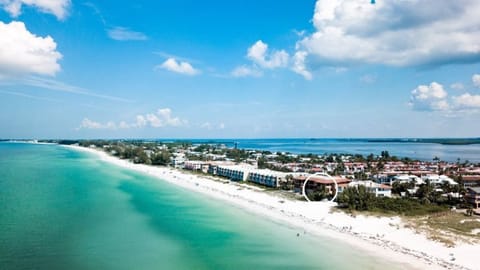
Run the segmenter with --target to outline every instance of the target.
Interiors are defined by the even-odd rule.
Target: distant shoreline
[[[367,142],[376,143],[430,143],[446,145],[465,145],[480,144],[480,138],[425,138],[417,139],[413,138],[410,138],[406,139],[367,139]]]
[[[367,138],[369,137],[361,138],[322,138],[306,137],[304,138],[122,138],[114,139],[108,138],[88,139],[90,140],[126,141],[163,142],[190,142],[198,144],[223,144],[232,145],[237,142],[248,141],[260,141],[264,140],[271,141],[293,140],[314,141],[340,141],[351,142],[382,143],[432,143],[446,145],[465,145],[480,144],[480,137],[476,138],[417,138],[413,137],[405,138]],[[37,139],[0,139],[0,142],[31,142]],[[87,140],[87,139],[40,139],[37,141],[74,141]]]
[[[148,143],[164,143],[201,145],[204,144],[237,149],[287,153],[301,155],[309,154],[320,155],[328,155],[332,154],[341,155],[358,155],[367,156],[371,154],[378,155],[383,151],[388,151],[391,156],[400,159],[407,158],[413,160],[426,161],[430,161],[435,158],[441,161],[456,163],[460,161],[467,161],[473,163],[480,163],[480,138],[363,138],[365,139],[353,138],[349,139],[345,138],[331,139],[333,138],[324,138],[320,139],[310,138],[282,139],[279,138],[275,139],[133,139],[117,139],[109,140],[105,139],[85,140],[30,140],[25,139],[17,140],[0,140],[0,142],[24,142],[55,143],[68,145],[79,143],[83,141],[135,142]]]

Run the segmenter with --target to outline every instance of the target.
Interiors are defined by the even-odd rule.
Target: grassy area
[[[409,226],[417,231],[426,233],[430,239],[444,243],[448,246],[452,246],[459,240],[466,242],[473,243],[471,242],[478,243],[480,240],[480,218],[475,216],[471,217],[465,215],[465,214],[452,211],[449,211],[420,217],[406,219],[407,227]]]
[[[417,200],[412,199],[396,198],[377,198],[374,202],[370,211],[382,213],[387,214],[399,214],[407,216],[421,216],[448,211],[448,208],[449,207],[435,204],[425,204],[421,203]]]
[[[375,197],[375,195],[370,192],[363,186],[359,186],[358,188],[347,188],[338,196],[337,200],[339,206],[349,210],[362,211],[385,214],[393,214],[407,216],[420,216],[447,211],[449,208],[445,205],[440,205],[433,203],[429,203],[427,202],[423,203],[416,199],[408,198]]]

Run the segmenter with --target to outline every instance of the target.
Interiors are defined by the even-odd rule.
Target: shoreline
[[[192,174],[165,167],[157,167],[141,164],[136,164],[112,156],[102,150],[77,146],[70,146],[62,145],[63,147],[96,155],[101,160],[117,166],[139,172],[187,189],[225,202],[279,223],[297,228],[303,232],[320,237],[328,237],[367,252],[370,256],[397,263],[409,269],[474,269],[478,264],[474,263],[479,249],[471,244],[461,243],[453,247],[447,247],[440,243],[430,240],[425,236],[403,226],[402,220],[398,217],[377,217],[358,215],[354,217],[345,213],[337,212],[331,212],[331,204],[322,202],[312,203],[291,200],[265,193],[261,189],[228,181],[217,181],[210,178]]]

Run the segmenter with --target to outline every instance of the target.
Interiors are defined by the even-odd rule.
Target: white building
[[[279,172],[266,169],[256,169],[249,171],[248,180],[248,181],[256,183],[262,185],[270,187],[278,187],[280,182],[285,180],[286,178],[287,173]]]
[[[172,158],[172,164],[174,168],[179,168],[183,166],[186,159],[184,153],[175,153],[173,157]]]
[[[394,182],[405,183],[409,183],[414,182],[416,186],[420,185],[425,183],[421,178],[415,175],[398,175],[394,177],[393,177],[392,181],[391,179],[390,185],[393,185]]]
[[[248,177],[250,171],[254,170],[256,168],[252,166],[247,164],[243,164],[241,165],[217,165],[216,170],[216,175],[228,178],[233,181],[246,181]]]
[[[354,181],[349,183],[348,185],[349,187],[353,187],[364,186],[369,192],[374,193],[376,197],[391,197],[391,187],[387,185],[375,183],[375,182],[368,180],[370,181]]]
[[[203,161],[193,160],[188,160],[184,162],[184,169],[196,171],[200,171],[201,170],[205,172],[207,172],[208,167],[209,163]]]
[[[422,177],[422,180],[426,182],[427,181],[428,181],[432,184],[436,185],[440,185],[444,183],[447,183],[451,185],[455,185],[459,184],[449,177],[445,175],[430,174]]]

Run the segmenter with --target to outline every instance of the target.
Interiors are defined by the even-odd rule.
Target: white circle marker
[[[335,179],[327,173],[318,172],[309,176],[308,176],[303,185],[302,190],[302,194],[307,201],[310,202],[312,201],[307,197],[305,189],[306,187],[306,185],[310,178],[316,175],[324,176],[325,177],[332,181],[334,181],[333,182],[335,186],[335,194],[331,200],[328,201],[333,203],[336,198],[338,193],[338,185]]]

